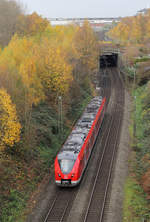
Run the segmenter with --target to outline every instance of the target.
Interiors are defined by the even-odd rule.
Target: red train
[[[94,144],[99,130],[103,120],[106,108],[106,98],[103,98],[99,96],[100,97],[94,97],[88,105],[83,114],[81,118],[79,119],[71,133],[62,147],[55,160],[55,183],[59,186],[76,186],[80,181],[87,164],[89,158]]]

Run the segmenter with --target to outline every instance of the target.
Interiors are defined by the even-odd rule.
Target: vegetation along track
[[[104,123],[100,130],[100,132],[95,145],[92,156],[90,160],[81,184],[77,187],[73,188],[56,188],[54,197],[50,204],[48,212],[43,222],[56,221],[69,221],[71,217],[73,221],[103,221],[106,210],[106,201],[108,201],[108,196],[110,185],[112,172],[118,145],[118,140],[120,132],[124,101],[124,92],[121,80],[118,77],[118,73],[116,69],[108,70],[103,70],[102,77],[101,85],[99,86],[103,88],[103,93],[109,101],[110,94],[113,94],[113,99],[111,98],[108,106],[106,118],[104,119]],[[73,218],[71,211],[73,207],[73,204],[76,200],[79,193],[79,196],[84,185],[86,190],[87,183],[89,183],[88,197],[81,214]],[[93,170],[92,180],[89,180],[90,169],[93,164],[96,163],[94,171]]]

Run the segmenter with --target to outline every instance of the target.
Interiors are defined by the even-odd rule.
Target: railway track
[[[77,195],[80,191],[80,187],[70,188],[61,188],[57,187],[55,194],[50,204],[49,209],[43,221],[44,222],[52,222],[56,221],[58,222],[67,221],[67,217],[69,214],[69,210],[71,209],[72,205],[73,202]],[[107,83],[105,79],[103,79],[103,84],[104,88],[103,93],[107,94],[109,93],[105,92],[109,90],[106,90],[107,86]],[[85,179],[83,176],[83,184]],[[99,130],[101,131],[103,129]],[[99,132],[100,135],[101,132]]]
[[[121,124],[122,120],[123,110],[122,108],[124,103],[124,94],[122,90],[122,85],[120,81],[114,76],[115,85],[117,86],[117,92],[115,91],[116,103],[111,105],[113,106],[111,120],[106,136],[105,135],[104,139],[103,148],[104,146],[103,154],[100,158],[96,176],[94,181],[93,186],[87,207],[83,216],[82,217],[82,221],[86,222],[90,221],[95,222],[100,221],[98,222],[103,222],[104,220],[105,206],[106,208],[107,199],[112,173],[117,150],[118,146],[118,140],[120,132]],[[113,75],[116,75],[113,71],[112,74]],[[118,92],[119,89],[119,93],[116,93]]]
[[[45,217],[42,221],[45,222],[56,222],[54,221],[60,222],[67,221],[69,213],[72,207],[73,202],[78,194],[78,193],[82,192],[81,189],[83,187],[77,186],[79,187],[69,188],[61,188],[57,187],[53,199],[50,204],[49,209]],[[104,121],[100,130],[99,134],[101,134],[104,129]],[[82,184],[86,184],[86,175],[82,180]],[[96,152],[96,150],[93,150],[93,155],[91,161],[91,162],[95,160],[93,160],[94,155]],[[99,150],[99,156],[103,155],[102,154],[102,150]],[[90,167],[88,166],[86,170],[86,174],[88,174],[88,170]],[[96,143],[100,143],[99,139],[98,141],[97,139]]]
[[[103,87],[103,93],[107,98],[108,102],[112,91],[113,91],[113,101],[112,98],[108,106],[108,113],[100,130],[93,152],[82,181],[81,180],[81,185],[75,188],[57,188],[55,192],[53,200],[50,202],[49,209],[46,215],[42,221],[47,222],[51,221],[55,222],[65,221],[86,222],[90,221],[95,222],[103,222],[105,218],[107,202],[108,202],[109,192],[111,185],[112,176],[114,163],[115,161],[119,138],[122,120],[124,99],[124,94],[123,90],[122,83],[118,78],[116,71],[107,69],[102,74],[103,76],[100,87]],[[83,188],[88,183],[92,184],[88,186],[89,190],[88,193],[88,197],[84,209],[82,209],[82,213],[77,218],[77,219],[73,217],[73,204],[78,198],[82,192]],[[88,181],[88,176],[93,162],[96,163],[93,172],[92,181]],[[111,81],[109,80],[111,75]]]
[[[48,212],[44,220],[44,222],[53,222],[57,221],[61,222],[65,220],[64,219],[71,206],[71,204],[73,201],[76,195],[77,190],[76,188],[67,190],[69,189],[61,188],[63,189],[58,188],[58,190],[54,199],[52,202]]]

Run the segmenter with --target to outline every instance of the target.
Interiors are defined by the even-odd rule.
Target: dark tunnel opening
[[[119,66],[118,65],[118,53],[107,53],[109,54],[104,54],[100,56],[100,61],[99,59],[100,67],[100,68],[115,67]]]

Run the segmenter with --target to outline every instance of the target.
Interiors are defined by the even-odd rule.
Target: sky
[[[150,7],[150,1],[148,0],[17,0],[22,4],[27,7],[26,8],[27,13],[37,12],[40,15],[47,18],[71,18],[100,17],[122,17],[135,15],[138,10],[145,8]]]

